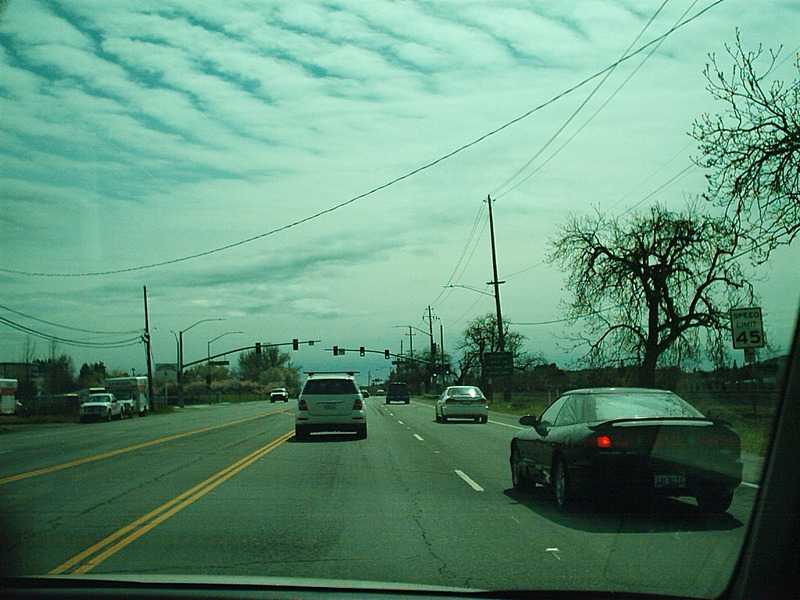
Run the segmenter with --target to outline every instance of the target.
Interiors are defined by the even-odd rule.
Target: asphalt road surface
[[[349,435],[318,434],[302,444],[293,440],[293,401],[285,405],[265,402],[197,407],[113,423],[44,425],[0,435],[0,517],[2,574],[26,575],[115,574],[157,575],[278,576],[443,585],[484,589],[596,589],[711,596],[722,591],[735,563],[755,497],[754,486],[741,486],[727,515],[702,516],[692,499],[582,507],[562,515],[545,487],[524,495],[511,490],[508,456],[509,440],[518,426],[515,418],[491,413],[489,424],[435,423],[432,405],[418,401],[387,406],[374,396],[367,400],[369,437],[360,441]]]

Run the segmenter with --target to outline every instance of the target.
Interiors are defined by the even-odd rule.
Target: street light
[[[229,331],[231,332],[226,332],[218,336],[207,342],[207,355],[208,377],[209,383],[210,385],[211,369],[211,365],[210,344],[215,341],[227,335],[236,334],[242,334],[246,332],[240,331]]]
[[[182,409],[185,406],[183,389],[183,334],[197,325],[205,322],[226,320],[223,318],[210,318],[197,321],[185,329],[180,331],[178,335],[178,383],[179,405]]]
[[[449,284],[442,287],[451,288],[461,288],[466,289],[485,295],[489,296],[494,297],[494,294],[480,289],[475,287],[457,284]],[[503,281],[499,283],[504,283]]]

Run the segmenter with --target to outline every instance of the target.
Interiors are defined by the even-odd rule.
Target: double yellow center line
[[[287,408],[277,411],[240,419],[210,426],[149,441],[72,461],[38,469],[0,479],[0,485],[29,478],[104,459],[117,455],[141,449],[151,446],[206,432],[225,427],[242,423],[252,420],[262,418],[281,413],[287,412]]]
[[[167,519],[188,506],[274,449],[293,437],[294,431],[292,430],[219,472],[156,509],[129,524],[50,571],[49,575],[86,573]]]

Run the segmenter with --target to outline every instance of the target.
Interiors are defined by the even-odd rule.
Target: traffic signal
[[[338,351],[338,346],[333,346],[333,355],[336,356],[337,356],[339,352]]]
[[[299,340],[295,338],[294,340],[293,338],[292,344],[293,350],[297,351],[299,348]]]
[[[385,359],[390,359],[390,352],[387,348],[385,351],[384,349],[384,355]]]
[[[366,353],[365,348],[364,346],[361,346],[359,350],[360,356],[364,357]]]
[[[256,355],[260,355],[261,353],[261,343],[257,342],[255,344],[255,351]]]

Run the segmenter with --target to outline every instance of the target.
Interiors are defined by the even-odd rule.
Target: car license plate
[[[337,404],[333,403],[327,403],[323,405],[326,410],[333,410],[337,408]]]
[[[660,473],[656,473],[654,476],[654,488],[664,489],[665,488],[686,488],[686,477],[682,474]]]

